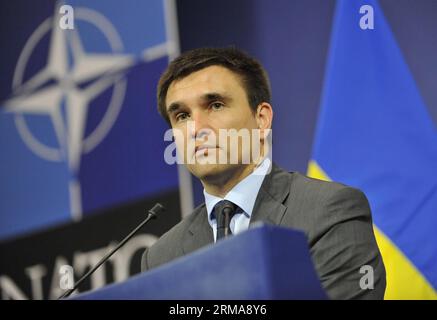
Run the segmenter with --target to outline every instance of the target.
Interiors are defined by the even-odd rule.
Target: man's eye
[[[215,102],[211,104],[210,107],[211,109],[215,110],[219,110],[223,108],[224,107],[223,103],[219,102]]]
[[[176,121],[182,121],[188,118],[188,114],[184,112],[182,113],[177,114],[176,119]]]

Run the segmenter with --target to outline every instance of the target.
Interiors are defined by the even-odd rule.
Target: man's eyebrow
[[[227,102],[231,101],[232,99],[230,96],[223,94],[215,92],[204,93],[200,98],[200,100],[204,101],[204,103],[213,102],[211,101],[219,100]],[[180,102],[173,102],[168,106],[167,110],[167,114],[170,115],[176,112],[180,109],[181,109],[185,106],[184,103]]]
[[[211,92],[203,95],[202,95],[201,99],[208,102],[216,100],[227,101],[233,100],[232,99],[230,96],[223,94],[215,92]]]
[[[167,114],[171,114],[174,113],[182,107],[181,104],[182,103],[176,102],[172,103],[171,103],[169,107],[167,109]]]

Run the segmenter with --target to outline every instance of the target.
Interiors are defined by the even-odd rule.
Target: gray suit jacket
[[[383,299],[386,283],[385,268],[374,236],[369,205],[365,195],[359,190],[336,183],[313,179],[297,173],[288,173],[274,164],[271,172],[266,176],[258,194],[252,214],[250,225],[259,221],[302,230],[307,236],[313,262],[322,284],[331,299]],[[151,247],[144,252],[142,259],[142,271],[153,268],[194,251],[213,242],[213,233],[207,219],[206,207],[203,203],[191,214],[166,233]],[[370,273],[360,273],[360,268],[365,265],[373,267],[374,289],[361,289],[360,280],[365,274],[367,283]]]

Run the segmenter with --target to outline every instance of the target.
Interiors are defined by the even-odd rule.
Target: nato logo
[[[126,89],[126,81],[123,77],[123,70],[132,65],[134,59],[128,55],[116,54],[122,51],[123,45],[119,35],[110,22],[104,16],[93,10],[82,8],[76,9],[76,19],[86,21],[96,26],[113,50],[113,54],[94,54],[86,52],[82,45],[79,32],[75,29],[71,30],[62,30],[59,26],[60,17],[48,18],[40,25],[36,29],[27,41],[19,58],[13,77],[13,96],[4,103],[5,111],[15,113],[15,122],[18,132],[28,148],[38,156],[49,161],[66,161],[72,176],[70,183],[70,190],[73,215],[78,218],[81,214],[80,199],[80,184],[76,177],[79,170],[82,153],[91,152],[102,140],[115,122],[121,107]],[[107,109],[101,121],[91,133],[85,136],[85,126],[88,110],[91,101],[110,86],[114,87],[113,93]],[[46,66],[27,81],[23,81],[24,71],[30,62],[29,58],[39,41],[46,33],[50,33],[50,40],[48,61]],[[27,126],[26,115],[44,115],[50,118],[56,137],[57,147],[50,146],[39,140]]]
[[[3,178],[0,191],[2,199],[1,217],[4,230],[0,230],[0,236],[11,235],[15,231],[30,230],[36,226],[72,219],[78,221],[88,209],[111,204],[96,192],[93,200],[83,198],[83,183],[87,184],[90,195],[100,180],[108,180],[113,172],[116,177],[110,181],[117,185],[122,177],[116,174],[132,164],[127,161],[121,162],[115,159],[111,168],[106,145],[99,147],[104,142],[116,148],[119,142],[121,152],[129,151],[119,137],[127,134],[121,117],[137,117],[131,114],[140,105],[131,103],[136,99],[128,91],[130,85],[141,82],[144,86],[155,81],[175,47],[168,38],[168,14],[162,1],[158,1],[132,6],[130,14],[119,16],[119,2],[107,2],[93,6],[75,6],[71,0],[74,11],[74,29],[61,29],[59,22],[62,17],[59,4],[55,6],[54,13],[35,26],[22,47],[12,74],[10,92],[1,105],[0,121],[2,134],[7,131],[8,139],[0,140],[0,146],[5,152],[6,158],[0,172]],[[114,201],[128,199],[152,191],[143,186],[148,175],[139,169],[139,178],[131,178],[131,191],[118,192],[105,186],[101,187],[101,194],[118,194]],[[132,120],[129,134],[136,139],[143,135],[144,128],[136,128]],[[138,148],[135,154],[123,156],[143,158],[143,164],[147,166],[150,159]],[[140,96],[136,100],[146,104],[155,104],[154,98]],[[129,78],[133,69],[138,68],[139,62],[143,62],[143,72]],[[86,167],[87,159],[91,163],[96,162],[95,157],[100,157],[98,166],[91,170],[91,164]],[[147,127],[150,120],[145,113],[144,124],[139,123],[138,127]],[[155,18],[147,20],[148,25],[143,22],[146,14]],[[45,61],[36,71],[36,61]],[[176,183],[170,179],[167,186]],[[123,108],[128,108],[126,114],[122,113]],[[157,184],[158,189],[167,185]],[[136,33],[138,37],[132,37],[132,33]],[[153,88],[144,90],[153,92]],[[156,125],[159,132],[161,125]],[[92,152],[97,152],[93,159]],[[119,120],[119,128],[115,128]],[[17,216],[12,218],[8,214]]]

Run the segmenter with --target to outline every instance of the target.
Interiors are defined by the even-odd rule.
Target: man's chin
[[[188,165],[188,170],[196,177],[201,180],[211,180],[219,179],[225,175],[235,170],[242,165],[233,164],[235,165],[229,164],[195,164],[193,165]]]

